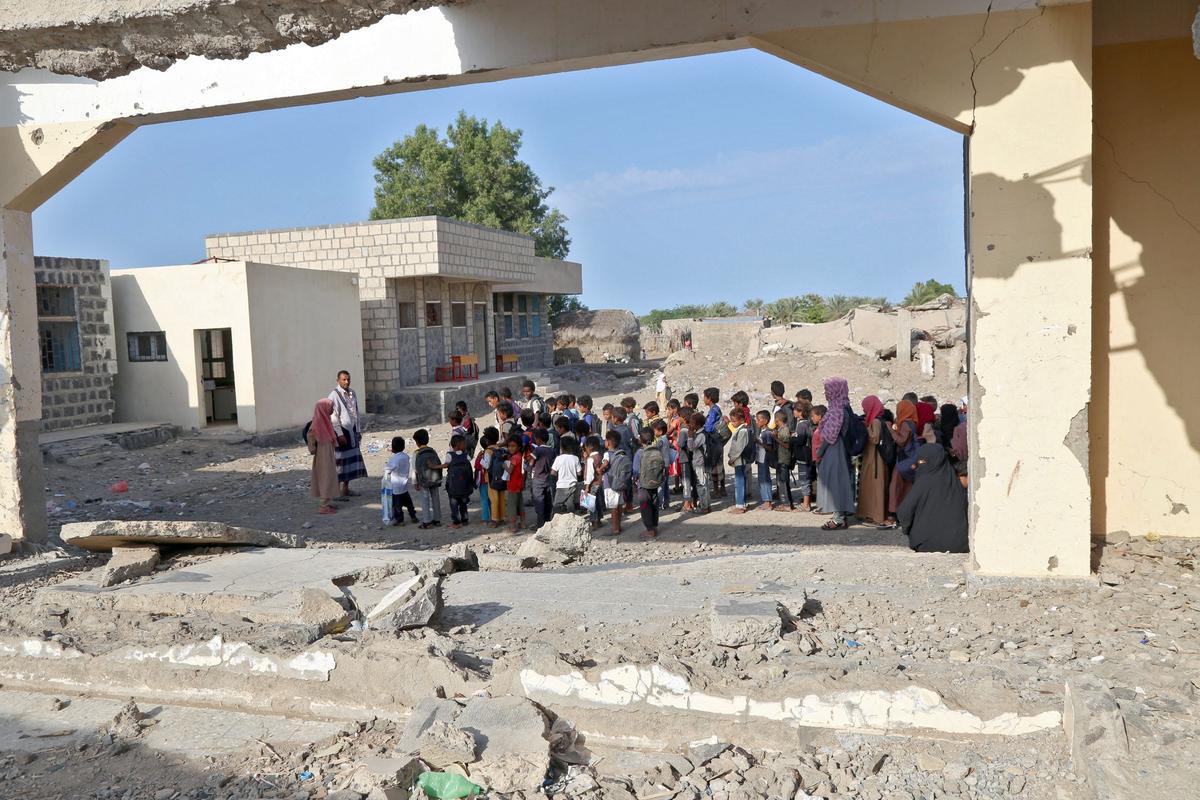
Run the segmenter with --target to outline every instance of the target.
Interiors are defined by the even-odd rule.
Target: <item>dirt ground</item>
[[[913,670],[963,670],[956,692],[971,693],[980,677],[1030,703],[1061,702],[1066,681],[1095,680],[1119,710],[1126,748],[1149,797],[1186,796],[1200,774],[1200,731],[1191,713],[1200,687],[1200,589],[1194,579],[1199,540],[1113,541],[1094,546],[1099,580],[1090,584],[994,582],[967,579],[963,556],[912,554],[900,534],[860,524],[840,533],[818,530],[825,518],[809,514],[754,511],[739,518],[724,512],[728,499],[707,517],[682,516],[677,498],[653,542],[642,541],[636,514],[620,538],[597,537],[588,551],[561,574],[561,587],[603,571],[686,583],[709,579],[760,587],[803,586],[808,592],[803,631],[774,644],[731,649],[712,646],[702,610],[667,624],[641,625],[580,619],[567,612],[529,622],[474,617],[451,606],[435,627],[411,636],[413,646],[452,650],[485,677],[547,646],[568,664],[670,663],[701,687],[771,688],[795,665],[826,670],[830,688],[856,669],[894,678]],[[193,435],[134,453],[111,447],[47,463],[47,504],[55,531],[65,522],[95,519],[207,519],[303,535],[311,546],[438,550],[464,541],[479,551],[515,552],[525,537],[482,527],[472,503],[472,524],[460,530],[383,526],[377,489],[391,435],[413,433],[386,418],[375,418],[364,438],[364,455],[371,478],[358,482],[360,494],[331,517],[318,516],[308,495],[309,457],[302,445],[262,449],[231,433]],[[1040,735],[971,743],[839,734],[798,741],[794,753],[744,752],[724,773],[694,762],[647,782],[616,753],[605,761],[553,771],[545,793],[557,797],[653,798],[856,797],[896,800],[948,797],[1089,798],[1084,773],[1058,729]],[[115,745],[98,728],[81,725],[69,741],[46,737],[35,747],[0,740],[0,797],[177,798],[336,797],[354,755],[387,751],[397,731],[367,720],[364,728],[340,735],[347,756],[318,756],[333,740],[266,747],[252,742],[237,752],[202,756]],[[908,390],[950,397],[963,393],[959,384],[892,374],[888,362],[866,363],[849,353],[743,361],[730,354],[697,355],[669,361],[665,370],[676,396],[711,385],[749,390],[755,403],[767,401],[760,388],[772,379],[816,389],[825,375],[840,374],[849,380],[854,403],[872,391],[887,399]],[[33,604],[37,589],[92,570],[107,557],[56,550],[0,562],[0,634],[15,624],[13,611]],[[655,364],[640,367],[560,368],[553,375],[564,391],[593,394],[598,405],[626,395],[651,399]],[[448,425],[433,426],[433,445],[446,445]],[[109,487],[123,479],[130,491],[116,494]],[[532,574],[554,575],[561,568],[539,567]]]

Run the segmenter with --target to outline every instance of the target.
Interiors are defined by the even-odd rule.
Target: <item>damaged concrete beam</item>
[[[291,534],[243,528],[217,522],[156,520],[121,521],[105,520],[91,522],[69,523],[62,527],[61,535],[64,542],[95,552],[107,551],[117,547],[138,544],[185,546],[200,546],[223,545],[297,548],[305,546],[302,537]]]
[[[429,7],[455,4],[456,0],[343,0],[333,3],[310,0],[167,0],[150,4],[134,0],[117,0],[100,4],[47,3],[36,0],[20,0],[0,6],[0,71],[15,72],[27,66],[101,80],[124,75],[142,66],[162,71],[178,60],[196,54],[212,59],[242,59],[252,53],[274,51],[300,42],[313,47],[391,15]]]

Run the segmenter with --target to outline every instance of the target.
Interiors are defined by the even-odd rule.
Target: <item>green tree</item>
[[[370,216],[372,220],[431,215],[438,215],[531,236],[535,242],[535,253],[542,257],[565,258],[571,244],[566,227],[567,217],[545,203],[554,188],[544,186],[529,164],[517,158],[522,142],[522,131],[509,129],[498,121],[491,125],[460,110],[456,121],[447,126],[444,139],[435,129],[419,124],[412,134],[396,142],[375,158],[375,204]]]
[[[576,296],[572,295],[549,295],[546,299],[547,314],[551,324],[554,324],[556,319],[562,314],[589,310],[587,306]]]
[[[864,305],[872,305],[887,306],[886,297],[847,296],[841,295],[835,295],[828,298],[827,303],[830,314],[830,319],[839,319],[854,309]]]
[[[767,304],[761,299],[748,299],[743,304],[743,309],[746,314],[754,316],[761,316]]]
[[[935,299],[944,294],[948,294],[957,298],[957,292],[951,284],[942,283],[933,278],[926,281],[914,284],[913,288],[900,305],[908,306],[918,305]]]

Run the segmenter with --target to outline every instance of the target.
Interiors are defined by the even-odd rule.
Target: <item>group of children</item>
[[[482,523],[516,532],[526,528],[527,508],[532,508],[532,529],[540,527],[558,513],[587,513],[598,530],[608,514],[613,536],[621,533],[622,518],[639,509],[647,538],[657,535],[659,512],[670,508],[672,493],[681,495],[684,512],[708,514],[716,498],[727,497],[727,468],[732,467],[734,491],[733,513],[745,513],[755,466],[760,509],[813,511],[820,453],[822,421],[829,409],[812,401],[812,393],[804,389],[788,400],[781,382],[772,382],[773,409],[751,412],[746,391],[732,393],[728,413],[722,412],[720,391],[713,387],[672,400],[667,390],[639,408],[630,396],[595,413],[591,396],[566,394],[543,401],[532,382],[526,381],[515,399],[507,388],[485,395],[492,414],[483,429],[460,400],[449,418],[451,433],[449,450],[440,455],[429,446],[429,432],[423,428],[412,435],[417,448],[410,465],[403,437],[394,437],[384,480],[392,492],[392,524],[403,524],[405,511],[423,529],[441,525],[440,493],[444,483],[453,529],[468,524],[469,499],[478,491]],[[419,515],[412,498],[414,490],[420,505]]]

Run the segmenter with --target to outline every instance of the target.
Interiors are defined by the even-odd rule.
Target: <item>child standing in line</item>
[[[652,442],[654,447],[658,449],[663,459],[664,467],[664,477],[659,486],[657,500],[658,508],[662,511],[670,511],[670,482],[667,474],[672,463],[675,452],[668,437],[668,424],[663,418],[657,418],[648,426],[653,436]]]
[[[575,395],[569,393],[564,396],[567,402],[567,408],[566,412],[568,416],[572,418],[572,421],[577,421],[581,415],[577,405],[577,399]],[[590,401],[589,403],[589,411],[590,409]]]
[[[513,407],[510,403],[501,402],[496,408],[498,421],[497,427],[499,436],[498,443],[502,445],[506,444],[508,439],[515,434],[515,425],[512,419]]]
[[[573,438],[562,440],[562,452],[555,459],[551,467],[551,476],[554,481],[553,514],[573,513],[578,505],[579,487],[582,465],[579,455],[578,441]]]
[[[551,474],[551,470],[555,455],[554,449],[548,444],[548,432],[545,428],[537,427],[531,432],[532,444],[526,456],[529,466],[528,475],[533,497],[536,523],[536,527],[540,528],[551,519],[553,512],[554,488]]]
[[[810,478],[813,484],[814,496],[816,492],[816,484],[818,480],[818,468],[820,460],[819,454],[821,449],[822,439],[819,427],[822,420],[828,409],[823,405],[814,405],[810,412],[811,438],[811,445],[812,457],[810,471]],[[814,506],[813,510],[817,513],[824,513],[821,508]]]
[[[586,422],[594,434],[596,431],[596,418],[593,412],[593,400],[590,395],[580,395],[575,402],[569,405],[568,412],[574,410],[576,419]]]
[[[525,486],[525,473],[523,464],[524,458],[522,445],[519,437],[515,436],[507,440],[507,459],[505,463],[503,478],[506,489],[504,502],[508,513],[509,529],[511,533],[516,533],[525,525],[525,517],[522,497]]]
[[[469,413],[467,402],[460,400],[455,403],[455,409],[461,416],[461,424],[466,431],[466,444],[465,451],[469,457],[474,458],[476,450],[479,444],[480,434],[479,428],[475,421]]]
[[[470,458],[465,451],[466,437],[461,434],[456,434],[451,437],[450,448],[446,455],[445,469],[446,481],[446,490],[450,501],[451,527],[456,529],[468,523],[468,507],[471,494],[475,488],[472,464]]]
[[[600,438],[596,436],[589,436],[584,440],[583,449],[583,487],[581,491],[591,496],[591,503],[585,502],[584,505],[591,505],[589,510],[593,530],[599,529],[605,509],[605,503],[603,481],[603,462],[601,452],[602,447]]]
[[[490,441],[490,445],[486,451],[482,463],[487,475],[488,490],[490,513],[490,527],[497,528],[506,520],[507,516],[506,512],[507,486],[506,482],[508,455],[507,447],[496,438]]]
[[[475,481],[479,491],[481,520],[486,525],[491,526],[492,517],[490,499],[488,488],[488,465],[485,460],[490,461],[490,450],[495,445],[496,428],[489,427],[484,430],[479,443],[482,449],[475,457],[474,465],[475,469]]]
[[[727,461],[734,470],[735,494],[735,504],[730,513],[741,514],[747,511],[747,466],[754,461],[754,443],[742,408],[735,408],[730,412],[728,425],[731,431],[731,436],[727,450]]]
[[[782,406],[774,413],[774,434],[776,442],[776,462],[775,467],[779,496],[779,502],[776,507],[776,511],[795,511],[795,506],[791,486],[791,469],[794,462],[792,442],[792,434],[789,426],[795,424],[794,418],[789,421],[793,407],[791,403],[786,403],[786,411]],[[784,499],[786,495],[787,507],[784,506]]]
[[[636,411],[636,400],[632,397],[625,397],[620,402],[620,407],[625,411],[626,423],[629,427],[636,443],[640,440],[640,433],[643,426],[643,421]]]
[[[805,512],[811,511],[812,483],[812,458],[813,450],[812,441],[814,430],[811,420],[811,403],[799,398],[792,408],[796,422],[791,447],[793,460],[796,466],[798,488],[801,498],[801,510]]]
[[[601,425],[598,431],[593,426],[593,432],[597,433],[603,437],[606,437],[611,425],[613,424],[613,413],[615,406],[610,403],[606,403],[601,410]]]
[[[404,451],[406,442],[402,436],[392,437],[390,452],[393,454],[387,463],[385,470],[393,493],[392,508],[392,525],[404,525],[404,510],[407,509],[413,523],[418,521],[416,510],[409,490],[410,470],[410,458]]]
[[[690,478],[694,481],[695,495],[693,510],[699,514],[707,514],[711,509],[710,479],[712,470],[712,459],[719,457],[712,445],[712,436],[705,432],[705,415],[695,411],[688,422],[688,436],[687,440],[688,456],[691,467]]]
[[[757,510],[773,510],[772,470],[778,466],[775,434],[770,428],[771,417],[769,412],[764,409],[756,413],[757,430],[755,459],[758,473],[758,487],[760,502]]]
[[[500,397],[498,393],[493,390],[489,390],[485,395],[485,399],[493,415],[493,423],[498,429],[500,422],[499,411]]]
[[[606,489],[611,490],[614,501],[611,505],[612,528],[611,535],[616,536],[622,532],[621,525],[622,512],[629,501],[627,492],[632,483],[632,467],[631,460],[627,452],[621,449],[622,437],[618,431],[610,430],[605,438],[608,460],[603,473]]]
[[[440,525],[440,494],[438,490],[442,483],[442,471],[444,466],[433,449],[429,445],[429,435],[427,429],[419,429],[412,435],[418,448],[414,456],[414,480],[421,502],[420,529],[428,529]]]
[[[666,465],[661,448],[654,446],[655,436],[650,428],[643,428],[640,435],[642,446],[635,454],[632,469],[637,487],[637,502],[644,528],[642,536],[646,538],[656,537],[659,518],[659,498],[660,489],[666,482],[665,477]]]
[[[703,391],[703,401],[707,410],[704,427],[705,433],[709,435],[708,445],[716,453],[710,453],[710,463],[714,464],[711,474],[710,489],[710,496],[726,496],[724,458],[724,443],[726,439],[722,434],[722,428],[729,433],[729,426],[723,426],[721,409],[718,404],[720,397],[719,389],[710,386]]]

